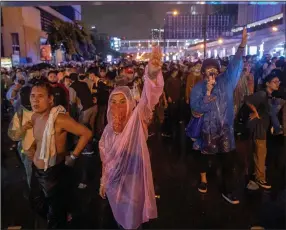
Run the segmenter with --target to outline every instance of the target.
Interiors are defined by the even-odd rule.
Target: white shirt
[[[35,140],[33,134],[33,130],[32,128],[27,130],[23,138],[22,139],[22,147],[24,151],[29,150],[34,141]],[[23,113],[22,126],[27,122],[30,121],[33,114],[33,113],[34,112],[23,109]],[[16,112],[13,118],[13,125],[12,130],[15,130],[20,129],[20,121]]]

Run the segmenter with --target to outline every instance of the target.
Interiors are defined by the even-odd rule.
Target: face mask
[[[85,78],[85,76],[84,75],[80,75],[79,78],[80,80],[84,80]]]
[[[112,123],[112,124],[114,132],[119,133],[121,133],[123,130],[126,124],[127,116],[127,105],[126,103],[124,104],[111,104]]]
[[[219,74],[217,69],[215,68],[208,68],[207,70],[206,68],[205,74],[207,77],[211,77],[209,76],[215,77],[219,75],[217,74]]]
[[[22,85],[25,85],[25,80],[21,80],[23,79],[19,80],[18,79],[18,83]]]
[[[55,85],[57,84],[57,82],[53,82],[49,81],[50,84]]]

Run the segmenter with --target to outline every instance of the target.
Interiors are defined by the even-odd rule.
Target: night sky
[[[164,17],[166,12],[176,10],[180,12],[184,12],[189,11],[191,4],[170,4],[157,2],[131,3],[115,3],[117,2],[100,5],[82,5],[82,20],[89,26],[95,25],[99,33],[107,33],[111,36],[122,37],[126,37],[126,39],[148,39],[152,28],[162,28],[164,23]]]

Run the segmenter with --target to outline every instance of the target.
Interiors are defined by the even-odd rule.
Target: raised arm
[[[147,122],[152,118],[152,114],[156,104],[159,102],[159,99],[163,92],[164,84],[164,82],[160,63],[157,62],[160,57],[159,53],[158,58],[158,59],[154,61],[155,60],[151,58],[148,64],[145,69],[144,80],[144,85],[141,97],[139,101],[138,108],[141,120],[143,120]],[[153,51],[153,55],[155,51]]]
[[[228,67],[227,65],[227,70],[223,73],[223,77],[229,86],[234,90],[241,76],[241,75],[243,68],[243,62],[242,58],[247,41],[247,31],[245,27],[243,30],[242,37],[242,39],[241,44],[240,44],[236,53],[233,58],[229,63]]]
[[[92,137],[92,134],[90,130],[83,125],[82,125],[78,123],[73,119],[69,116],[65,114],[59,114],[56,120],[56,126],[60,127],[61,129],[66,131],[67,132],[74,134],[74,135],[79,137],[79,139],[75,148],[72,154],[76,157],[77,157],[80,155],[84,148]]]

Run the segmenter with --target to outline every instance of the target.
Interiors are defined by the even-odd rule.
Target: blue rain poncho
[[[190,104],[192,111],[203,114],[203,122],[201,134],[201,137],[197,139],[194,144],[194,149],[200,150],[204,154],[215,154],[219,152],[229,152],[235,149],[234,130],[233,128],[234,116],[233,94],[242,72],[243,66],[242,58],[244,49],[239,47],[234,57],[229,64],[226,71],[217,77],[216,84],[213,89],[210,96],[206,95],[207,90],[206,85],[206,81],[202,81],[195,85],[191,93],[190,100]]]

